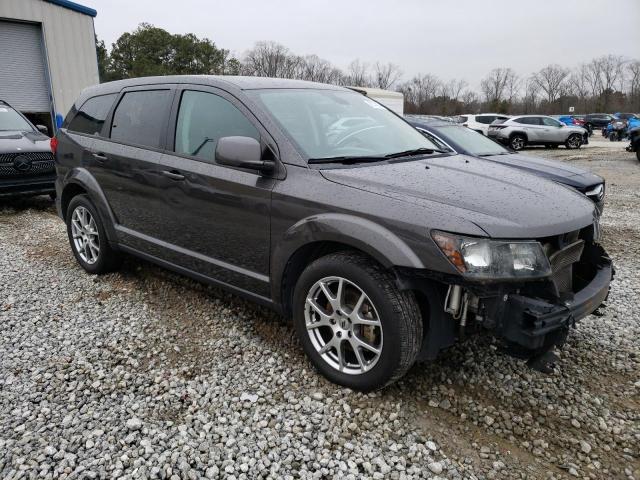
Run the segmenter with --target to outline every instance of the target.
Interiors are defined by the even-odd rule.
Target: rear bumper
[[[50,194],[55,192],[55,181],[56,175],[54,171],[52,174],[28,178],[30,177],[4,179],[0,179],[0,197],[28,195],[33,195]]]

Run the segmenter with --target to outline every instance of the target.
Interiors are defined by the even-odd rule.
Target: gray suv
[[[599,307],[606,298],[614,267],[599,242],[598,215],[591,200],[564,186],[487,160],[441,151],[414,128],[380,104],[356,92],[339,87],[299,81],[262,78],[198,76],[147,77],[107,83],[83,91],[57,134],[57,209],[66,223],[71,252],[88,273],[99,274],[115,269],[126,252],[199,280],[214,284],[268,306],[292,321],[304,350],[317,369],[333,382],[363,391],[379,388],[400,378],[418,360],[429,360],[464,336],[482,331],[493,333],[513,353],[536,362],[563,343],[574,323]]]
[[[528,145],[543,145],[551,148],[563,145],[570,150],[580,148],[582,144],[588,142],[588,133],[583,127],[569,126],[549,116],[529,115],[522,115],[504,120],[496,120],[489,126],[488,136],[505,144],[515,151],[521,150]]]

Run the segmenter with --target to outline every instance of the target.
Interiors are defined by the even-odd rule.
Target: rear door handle
[[[162,171],[161,174],[173,180],[184,180],[185,176],[174,170],[175,171]]]
[[[102,163],[108,160],[108,158],[105,154],[101,153],[93,153],[92,155],[97,161]]]

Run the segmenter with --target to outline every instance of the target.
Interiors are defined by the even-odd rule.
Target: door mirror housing
[[[229,136],[218,139],[215,151],[215,157],[216,163],[232,167],[255,170],[261,173],[271,173],[275,168],[275,161],[262,159],[262,150],[259,142],[255,139],[251,137],[241,136]]]
[[[48,136],[49,134],[49,128],[44,125],[38,124],[40,125],[36,125],[37,130],[44,134]]]

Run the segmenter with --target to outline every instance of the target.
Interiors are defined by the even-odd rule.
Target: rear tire
[[[583,136],[578,133],[577,133],[570,134],[565,143],[565,147],[568,149],[579,149],[581,146],[583,141],[582,137]]]
[[[519,151],[523,149],[526,145],[527,141],[525,136],[520,134],[516,134],[509,138],[509,147],[515,151]]]
[[[318,371],[331,381],[340,385],[364,392],[379,389],[401,378],[415,361],[421,346],[423,324],[416,298],[412,292],[399,290],[396,286],[394,279],[384,268],[369,258],[359,253],[339,252],[317,259],[305,269],[296,284],[293,301],[293,319],[296,330],[305,352]]]
[[[72,198],[67,209],[66,220],[68,237],[73,254],[82,268],[90,274],[101,274],[110,272],[118,268],[121,262],[121,255],[110,247],[102,222],[95,207],[87,195],[82,194]]]

